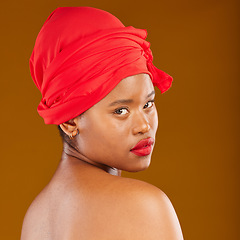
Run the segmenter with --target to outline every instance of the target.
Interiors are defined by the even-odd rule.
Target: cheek
[[[124,123],[117,121],[115,118],[114,120],[110,114],[108,115],[103,117],[99,116],[92,117],[91,119],[86,119],[83,126],[82,130],[81,139],[81,143],[80,145],[85,149],[89,147],[89,145],[98,151],[101,152],[111,149],[115,147],[116,142],[119,142],[119,139],[126,137],[126,127]]]
[[[117,120],[111,120],[107,118],[101,119],[97,119],[100,121],[90,121],[85,125],[88,130],[84,129],[82,133],[79,134],[80,138],[79,145],[79,150],[88,158],[94,161],[107,165],[111,166],[120,167],[123,159],[124,160],[129,156],[125,154],[127,154],[129,150],[128,139],[129,138],[126,124],[121,121]],[[125,139],[125,141],[122,140]]]
[[[156,109],[156,107],[152,113],[151,113],[150,117],[149,122],[153,131],[156,132],[158,127],[158,114]]]

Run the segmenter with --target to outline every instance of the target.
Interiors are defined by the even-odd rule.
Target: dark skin
[[[121,177],[121,170],[130,171],[141,171],[149,167],[152,152],[146,156],[138,156],[130,151],[139,141],[150,137],[154,139],[158,124],[157,112],[154,103],[154,89],[148,74],[139,74],[122,80],[107,96],[82,115],[60,125],[63,131],[69,136],[73,136],[74,148],[64,141],[62,158],[57,170],[51,181],[35,200],[30,207],[25,217],[21,240],[36,239],[55,239],[59,240],[96,239],[100,240],[117,239],[123,239],[140,240],[145,239],[178,240],[183,239],[180,226],[177,217],[170,201],[160,189],[141,181]]]

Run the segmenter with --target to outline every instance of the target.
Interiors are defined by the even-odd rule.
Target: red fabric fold
[[[46,124],[60,124],[73,118],[79,115],[91,107],[105,97],[123,78],[141,73],[145,73],[149,74],[154,85],[158,87],[162,93],[170,88],[172,81],[172,77],[154,66],[152,62],[153,58],[149,42],[145,41],[147,34],[146,30],[130,27],[126,27],[115,17],[109,13],[98,9],[86,7],[68,7],[66,8],[58,8],[49,16],[38,35],[32,55],[30,59],[30,69],[32,77],[36,85],[42,94],[42,99],[38,107],[39,114],[43,117]]]

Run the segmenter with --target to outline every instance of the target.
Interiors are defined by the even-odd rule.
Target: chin
[[[132,165],[125,166],[124,170],[123,168],[122,170],[130,172],[138,172],[146,170],[150,165],[151,161],[151,157],[149,156],[145,157],[139,157],[138,161],[131,164]]]

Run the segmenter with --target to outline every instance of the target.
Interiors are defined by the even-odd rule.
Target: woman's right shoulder
[[[179,222],[174,209],[169,199],[163,191],[156,187],[148,183],[134,179],[120,177],[110,176],[108,180],[99,187],[92,186],[94,190],[88,200],[89,208],[88,212],[89,216],[94,216],[91,221],[91,225],[94,227],[95,231],[103,233],[103,235],[106,230],[108,238],[100,237],[97,239],[109,239],[109,236],[113,235],[113,240],[115,236],[119,236],[119,239],[130,239],[135,240],[148,239],[179,240],[183,239]],[[77,218],[81,216],[80,212],[75,214],[75,222],[81,221],[82,220]],[[81,194],[75,199],[78,203],[81,198]]]
[[[170,200],[164,192],[160,189],[148,183],[138,180],[126,178],[122,178],[118,183],[116,183],[118,191],[116,194],[119,196],[120,202],[119,208],[118,210],[121,217],[121,223],[129,232],[125,233],[129,236],[125,239],[164,239],[178,240],[183,239],[181,228],[176,214],[173,206]],[[125,226],[131,226],[128,228]]]

